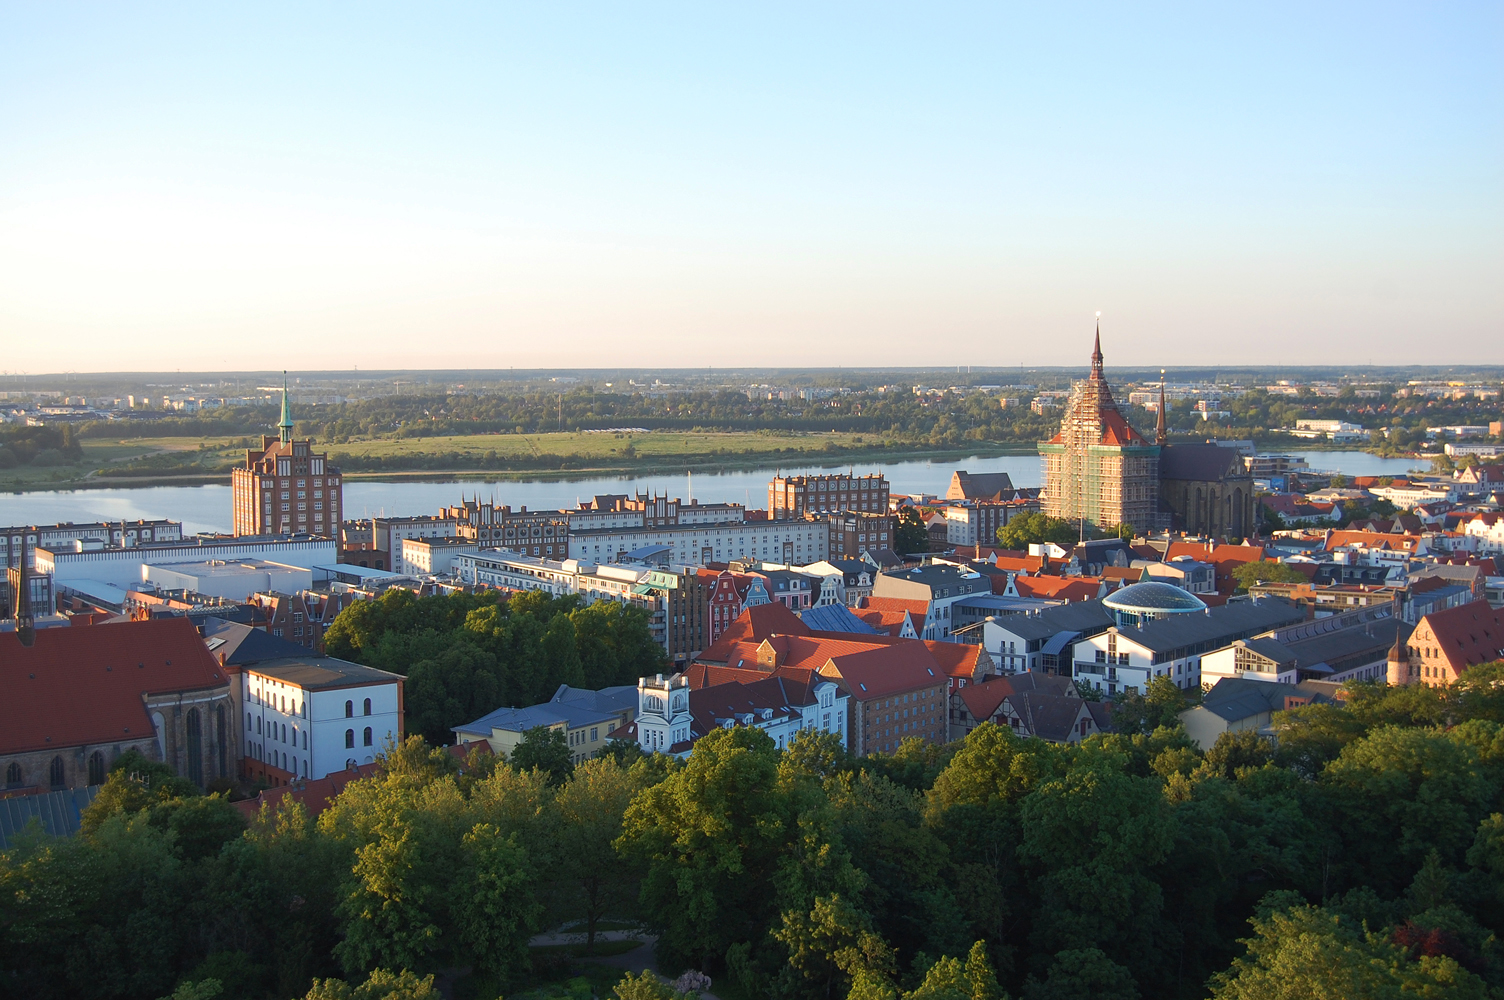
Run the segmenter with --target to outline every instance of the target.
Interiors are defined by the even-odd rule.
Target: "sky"
[[[1504,8],[1496,3],[999,4],[291,4],[0,3],[0,369],[9,372],[391,368],[1022,365],[1084,364],[1099,310],[1108,364],[1501,363],[1504,350]]]

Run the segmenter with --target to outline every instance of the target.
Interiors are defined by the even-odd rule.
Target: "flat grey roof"
[[[308,690],[331,689],[385,683],[403,680],[400,675],[332,657],[309,655],[266,660],[247,666],[248,670]]]

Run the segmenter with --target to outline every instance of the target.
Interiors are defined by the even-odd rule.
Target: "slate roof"
[[[984,499],[1005,498],[1013,493],[1011,478],[1007,473],[991,473],[971,474],[963,470],[954,471],[952,482],[947,494],[947,499]]]
[[[798,617],[813,629],[824,631],[857,633],[862,634],[877,634],[878,630],[852,613],[851,610],[841,605],[826,605],[807,609]]]
[[[0,849],[10,849],[15,837],[23,831],[32,819],[36,819],[46,834],[57,837],[73,835],[81,828],[81,813],[94,799],[102,786],[82,788],[0,797]]]
[[[1161,448],[1159,465],[1160,479],[1167,480],[1210,482],[1219,481],[1225,478],[1250,478],[1238,452],[1234,449],[1207,443],[1187,444],[1168,444]]]
[[[1012,615],[996,620],[996,624],[1023,640],[1048,639],[1061,632],[1096,633],[1104,631],[1114,624],[1114,619],[1099,600],[1088,600],[1064,605],[1046,608],[1037,614],[1023,615]]]
[[[1255,601],[1243,601],[1210,608],[1204,613],[1178,614],[1147,622],[1142,628],[1119,627],[1119,635],[1155,652],[1167,652],[1186,647],[1210,643],[1228,643],[1303,620],[1306,616],[1303,609],[1279,598],[1270,597]]]
[[[206,646],[217,659],[222,656],[228,665],[243,665],[271,659],[303,656],[308,652],[307,648],[270,634],[266,630],[216,617],[208,617],[198,624]]]
[[[1296,703],[1332,703],[1338,701],[1336,695],[1340,686],[1324,682],[1307,681],[1296,685],[1242,678],[1222,678],[1205,694],[1201,707],[1229,722],[1237,722],[1263,713],[1285,710],[1291,699],[1295,699]]]
[[[14,631],[0,636],[0,754],[132,741],[155,733],[142,696],[228,687],[228,676],[205,646],[196,628],[187,618],[174,616],[148,620],[38,629],[33,647],[23,647]]]

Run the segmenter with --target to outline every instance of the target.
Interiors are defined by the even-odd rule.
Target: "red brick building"
[[[327,453],[313,453],[310,440],[296,441],[292,438],[293,424],[285,385],[278,438],[263,435],[261,449],[247,449],[244,466],[233,469],[233,525],[235,536],[305,533],[337,538],[343,509],[340,469],[327,465]]]

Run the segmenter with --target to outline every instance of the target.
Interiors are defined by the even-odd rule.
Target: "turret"
[[[278,426],[281,443],[291,443],[293,434],[293,422],[290,411],[290,404],[287,383],[287,374],[284,370],[284,387],[281,416]]]

